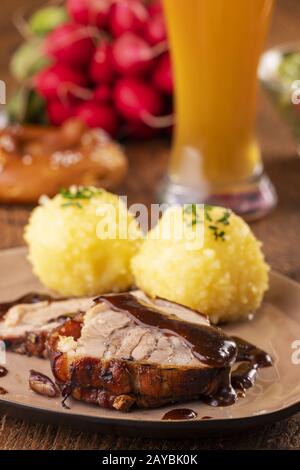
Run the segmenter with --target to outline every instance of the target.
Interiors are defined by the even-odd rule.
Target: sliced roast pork
[[[169,402],[181,401],[198,397],[222,395],[224,400],[233,400],[234,392],[230,384],[230,372],[237,355],[236,343],[221,330],[210,325],[207,318],[185,307],[159,299],[151,300],[138,291],[124,294],[113,294],[99,297],[96,301],[96,305],[89,309],[80,323],[71,319],[53,333],[48,340],[48,348],[54,376],[58,383],[72,396],[83,401],[121,410],[127,410],[133,405],[146,408],[159,406]]]
[[[46,353],[45,344],[48,334],[61,325],[69,318],[77,316],[80,312],[84,312],[93,305],[93,300],[89,298],[69,299],[54,299],[47,295],[33,294],[29,294],[11,303],[1,304],[0,310],[2,314],[0,324],[0,340],[4,340],[8,348],[18,353],[27,354],[44,357]]]

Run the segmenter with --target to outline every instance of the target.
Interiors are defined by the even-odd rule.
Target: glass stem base
[[[277,196],[273,185],[267,175],[263,173],[237,185],[231,185],[209,191],[202,191],[202,187],[198,188],[183,186],[173,182],[170,177],[166,177],[162,183],[158,195],[158,199],[160,203],[177,204],[183,205],[189,203],[203,203],[222,206],[232,209],[236,213],[248,221],[259,219],[269,213],[275,206],[277,202]]]

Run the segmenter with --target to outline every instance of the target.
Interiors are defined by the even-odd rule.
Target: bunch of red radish
[[[90,127],[101,127],[114,137],[120,137],[130,135],[136,137],[146,137],[157,133],[161,117],[172,114],[172,75],[164,19],[160,2],[155,0],[151,3],[140,0],[67,0],[66,4],[70,19],[68,23],[58,27],[47,36],[45,44],[45,54],[53,60],[52,65],[38,73],[34,78],[34,88],[45,99],[48,117],[52,125],[61,125],[67,118],[78,116]]]

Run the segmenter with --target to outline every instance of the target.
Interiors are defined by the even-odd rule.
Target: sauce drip
[[[206,420],[213,419],[213,417],[209,416],[205,416],[201,417],[202,420]]]
[[[270,355],[261,349],[242,339],[238,337],[232,337],[237,346],[238,350],[237,359],[236,357],[236,362],[250,362],[257,365],[257,367],[269,367],[273,365],[273,361]]]
[[[202,362],[213,367],[226,367],[231,365],[235,361],[237,350],[235,342],[216,327],[187,322],[178,318],[174,315],[169,315],[163,314],[138,300],[131,293],[125,293],[121,294],[114,294],[106,296],[101,296],[96,299],[96,302],[105,302],[112,310],[122,311],[128,313],[137,324],[158,328],[166,334],[178,336],[182,337],[192,349],[194,356]]]
[[[33,293],[29,293],[25,295],[16,299],[16,300],[8,302],[0,303],[0,318],[6,314],[9,309],[17,305],[22,304],[32,304],[43,301],[50,301],[54,300],[52,297],[46,294]]]
[[[210,395],[203,395],[200,397],[203,402],[209,405],[214,407],[223,406],[230,406],[234,404],[237,400],[237,394],[233,387],[231,383],[230,376],[231,368],[229,367],[218,373],[222,374],[220,381],[220,385],[218,389],[214,394]]]
[[[4,395],[8,393],[8,392],[5,388],[1,387],[0,388],[0,395]]]
[[[70,396],[71,396],[73,387],[72,384],[66,384],[61,388],[61,392],[62,398],[61,403],[62,407],[68,410],[72,409],[70,407],[66,402]]]
[[[164,414],[162,418],[164,420],[189,420],[194,419],[197,417],[197,413],[190,409],[181,408],[183,409],[174,409]]]
[[[3,366],[0,366],[0,378],[4,377],[8,374],[8,370]]]
[[[231,376],[231,380],[232,386],[236,389],[243,391],[248,389],[252,387],[255,383],[257,376],[258,368],[258,364],[246,363],[246,362],[240,364],[237,369],[232,372]]]

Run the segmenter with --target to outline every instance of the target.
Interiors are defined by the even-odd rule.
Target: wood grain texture
[[[225,437],[193,440],[193,436],[178,442],[161,440],[117,438],[95,433],[88,433],[60,427],[25,422],[4,416],[0,417],[0,449],[138,449],[177,450],[224,449],[300,449],[300,415],[287,420],[246,433]],[[300,234],[300,161],[295,152],[295,147],[287,127],[272,108],[266,97],[262,95],[259,104],[258,133],[265,159],[266,168],[278,191],[279,203],[275,211],[268,217],[254,224],[252,228],[264,243],[264,247],[268,260],[274,268],[300,281],[300,258],[299,254]],[[125,184],[120,190],[120,194],[128,194],[130,202],[143,202],[148,204],[154,201],[154,196],[158,181],[166,169],[168,146],[166,142],[151,142],[140,144],[132,144],[127,147],[130,163],[130,172]],[[8,58],[20,40],[11,23],[12,13],[22,5],[38,5],[44,3],[40,0],[1,0],[2,14],[0,18],[1,38],[0,79],[7,80],[9,90],[13,86],[9,80]],[[277,0],[273,24],[268,45],[272,45],[285,41],[300,40],[300,0]],[[0,206],[0,248],[7,248],[23,244],[23,228],[29,216],[30,208]]]

